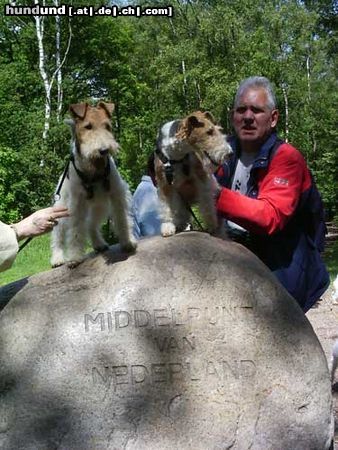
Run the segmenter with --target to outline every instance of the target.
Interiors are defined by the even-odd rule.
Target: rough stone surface
[[[317,303],[316,307],[311,309],[307,314],[307,316],[321,344],[326,355],[329,367],[331,366],[332,350],[334,344],[338,337],[338,302],[334,300],[333,295],[334,291],[332,283],[323,296],[321,301]],[[336,372],[332,387],[334,416],[335,418],[335,449],[338,450],[338,373]]]
[[[116,248],[101,256],[89,258],[76,269],[59,268],[0,289],[0,303],[3,307],[0,318],[0,448],[4,450],[84,450],[141,449],[327,450],[332,436],[332,406],[330,381],[325,356],[310,324],[296,304],[261,263],[243,247],[199,233],[183,233],[167,239],[157,237],[142,241],[135,256],[122,255]]]

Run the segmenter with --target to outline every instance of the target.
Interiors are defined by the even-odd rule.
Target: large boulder
[[[331,387],[325,356],[310,324],[298,306],[257,258],[240,245],[219,240],[202,233],[191,232],[164,239],[157,237],[141,241],[135,255],[120,254],[117,246],[100,256],[90,257],[75,269],[59,268],[0,289],[0,303],[3,307],[0,317],[0,449],[5,450],[142,450],[174,449],[291,450],[327,450],[332,436]]]

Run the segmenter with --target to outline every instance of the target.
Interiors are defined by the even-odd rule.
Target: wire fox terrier
[[[59,182],[60,198],[55,203],[65,205],[69,210],[71,216],[65,219],[60,219],[52,234],[52,254],[51,263],[53,267],[59,266],[65,263],[70,267],[74,267],[83,260],[86,241],[89,234],[93,248],[97,251],[104,251],[109,247],[101,235],[101,225],[104,220],[112,218],[113,226],[123,250],[130,252],[135,250],[136,242],[132,234],[132,227],[130,215],[130,208],[131,196],[128,186],[117,170],[112,155],[116,154],[119,147],[112,134],[111,117],[114,107],[114,103],[99,102],[95,108],[86,103],[72,104],[69,109],[73,119],[65,121],[72,127],[71,155],[69,164],[65,171],[64,176]]]
[[[196,111],[182,120],[176,120],[166,123],[161,127],[158,135],[155,162],[155,170],[161,205],[161,236],[171,236],[177,231],[185,230],[190,219],[191,213],[191,205],[197,202],[202,217],[209,233],[225,238],[225,228],[217,216],[213,194],[213,189],[216,182],[212,174],[220,164],[224,163],[232,152],[230,145],[226,142],[226,137],[222,132],[222,128],[216,124],[212,115],[208,112]]]

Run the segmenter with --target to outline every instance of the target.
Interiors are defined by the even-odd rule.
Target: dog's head
[[[114,108],[114,103],[107,103],[100,101],[96,107],[91,106],[86,103],[71,104],[69,109],[72,119],[65,122],[71,126],[73,135],[77,150],[82,158],[90,160],[94,163],[100,164],[107,159],[109,154],[114,155],[118,149],[118,144],[115,140],[112,131],[111,119]]]
[[[206,112],[196,111],[184,118],[176,135],[177,139],[188,142],[193,147],[195,151],[202,155],[206,152],[217,164],[222,164],[229,156],[232,152],[232,149],[226,140],[226,136],[223,132],[221,127],[217,124],[214,118],[210,112]]]

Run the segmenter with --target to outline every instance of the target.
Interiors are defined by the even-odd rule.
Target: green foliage
[[[231,130],[229,115],[234,95],[241,79],[251,75],[266,75],[275,85],[280,111],[279,132],[304,153],[317,181],[331,216],[338,214],[337,165],[337,134],[335,130],[337,92],[335,50],[337,40],[334,25],[335,8],[332,2],[240,0],[226,2],[219,0],[173,0],[174,17],[73,17],[70,22],[73,36],[68,55],[62,68],[64,101],[61,115],[66,116],[69,103],[102,98],[115,102],[114,129],[121,148],[118,159],[120,171],[134,190],[144,170],[147,157],[154,148],[157,131],[161,123],[197,109],[211,110],[227,131]],[[52,90],[52,118],[48,139],[43,142],[45,91],[39,72],[38,49],[33,18],[0,16],[0,147],[1,169],[0,191],[1,197],[0,216],[8,221],[42,206],[47,206],[69,151],[69,130],[56,118],[56,82]],[[55,67],[55,18],[45,18],[45,65],[50,74]],[[69,34],[69,23],[67,17],[61,17],[61,51],[65,53]],[[165,0],[153,0],[152,5],[167,6]],[[285,95],[288,102],[288,122],[286,118]],[[149,6],[148,1],[129,2]],[[85,0],[78,0],[76,6],[86,5]],[[0,0],[0,8],[8,2]],[[97,0],[93,5],[102,6]]]
[[[0,196],[1,200],[0,205],[0,214],[1,220],[12,223],[11,222],[18,220],[20,213],[15,193],[20,190],[24,190],[26,182],[24,178],[20,179],[19,175],[20,171],[19,156],[14,150],[8,147],[0,147]]]

